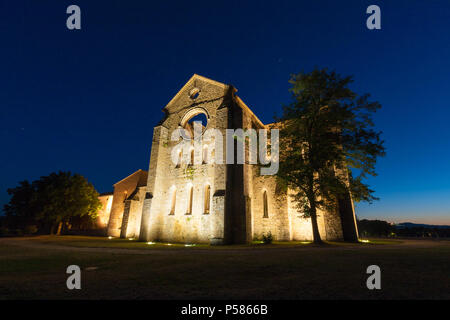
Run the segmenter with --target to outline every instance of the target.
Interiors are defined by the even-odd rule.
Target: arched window
[[[201,134],[203,134],[208,124],[209,119],[209,115],[205,109],[201,108],[194,108],[187,112],[183,117],[180,123],[180,126],[186,129],[191,135],[192,138],[194,134],[195,124],[193,123],[197,123],[201,127],[197,127],[202,129]]]
[[[171,205],[169,215],[173,215],[175,214],[176,200],[176,188],[173,188],[171,198]]]
[[[204,214],[209,214],[210,212],[210,185],[206,185],[204,193]]]
[[[268,214],[268,201],[267,192],[268,191],[264,190],[263,195],[263,206],[264,214],[263,218],[267,218],[269,217]]]
[[[186,214],[188,215],[192,214],[193,197],[193,186],[190,186],[188,189],[188,204]]]

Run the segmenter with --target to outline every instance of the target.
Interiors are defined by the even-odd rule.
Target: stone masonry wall
[[[171,155],[172,149],[181,142],[170,140],[173,131],[184,126],[188,119],[200,113],[205,114],[207,118],[206,129],[215,128],[222,132],[224,153],[226,148],[225,129],[230,128],[256,129],[266,128],[240,100],[234,96],[235,88],[195,75],[175,96],[164,109],[165,117],[154,129],[148,178],[146,185],[139,193],[139,200],[129,202],[127,237],[138,237],[146,242],[155,240],[171,242],[220,244],[227,243],[242,243],[261,238],[262,234],[270,231],[276,240],[286,241],[293,240],[312,240],[311,220],[302,217],[289,195],[292,191],[280,190],[275,176],[259,176],[259,166],[248,163],[248,146],[246,149],[247,161],[244,165],[208,164],[182,164],[178,166],[172,162]],[[319,231],[323,239],[334,240],[343,238],[341,211],[350,212],[351,200],[345,199],[335,212],[318,212]],[[110,224],[111,235],[116,234],[121,221],[120,213],[124,211],[123,204],[124,198],[123,193],[132,187],[123,182],[116,187]],[[267,191],[268,217],[264,217],[263,191]],[[188,212],[191,187],[193,191],[192,204],[192,211]],[[210,186],[210,197],[205,199],[205,187]],[[210,150],[215,148],[214,140],[206,143]],[[210,213],[205,212],[205,201],[209,201]],[[351,227],[351,213],[345,221]],[[173,199],[175,193],[175,209],[172,213]],[[189,159],[189,154],[185,154],[185,159]]]
[[[122,220],[125,207],[125,201],[135,190],[140,184],[144,184],[147,177],[147,172],[145,171],[139,170],[128,177],[122,180],[114,185],[114,193],[110,217],[108,225],[108,230],[107,232],[109,236],[119,237],[121,234]]]
[[[223,106],[228,87],[219,86],[213,83],[199,79],[182,89],[166,107],[167,116],[160,126],[165,130],[167,134],[154,137],[147,189],[147,193],[151,193],[151,199],[147,199],[143,207],[143,215],[141,231],[147,229],[151,231],[145,236],[140,236],[148,241],[155,240],[177,242],[209,242],[212,237],[221,237],[221,232],[217,230],[217,224],[221,228],[223,221],[215,219],[222,214],[216,210],[223,204],[216,196],[216,183],[220,185],[224,176],[224,170],[223,165],[209,164],[183,164],[179,167],[171,160],[171,150],[181,141],[170,141],[171,133],[181,126],[188,113],[194,115],[196,110],[207,115],[208,119],[207,129],[223,126],[223,113],[217,110]],[[205,214],[204,209],[205,197],[205,189],[208,184],[210,188],[210,212]],[[189,215],[187,210],[191,186],[193,190],[192,211]],[[197,99],[192,99],[189,94],[194,87],[200,91]],[[176,193],[175,211],[171,215],[173,192]],[[217,173],[220,178],[216,178],[216,167]],[[157,153],[153,148],[158,148]],[[219,120],[216,115],[220,114]]]
[[[107,228],[110,217],[112,202],[113,198],[113,194],[107,194],[105,195],[101,195],[99,196],[99,200],[102,204],[102,208],[99,210],[96,222],[96,226],[99,228]]]

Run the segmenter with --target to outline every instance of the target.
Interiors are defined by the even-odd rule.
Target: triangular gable
[[[114,186],[128,179],[137,174],[141,174],[145,175],[144,177],[146,181],[147,171],[140,169],[135,172],[124,178],[112,185]],[[138,181],[138,185],[143,179],[142,175],[141,175]]]
[[[223,83],[204,77],[197,74],[194,74],[186,83],[177,93],[169,102],[163,109],[163,110],[167,108],[184,92],[190,87],[191,87],[193,83],[197,80],[206,82],[215,86],[217,86],[224,89],[225,90],[229,88],[229,86]]]
[[[189,88],[193,87],[196,81],[200,81],[205,82],[214,86],[216,86],[226,91],[229,89],[233,90],[233,96],[235,101],[238,106],[242,108],[245,112],[249,113],[252,118],[264,129],[265,126],[259,119],[243,101],[236,95],[237,89],[230,85],[227,85],[223,83],[207,78],[197,74],[194,74],[186,83],[169,102],[162,110],[167,110],[171,104],[179,98],[181,94],[185,93]]]

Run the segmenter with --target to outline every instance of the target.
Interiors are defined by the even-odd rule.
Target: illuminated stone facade
[[[102,229],[106,229],[108,225],[109,221],[113,198],[113,192],[109,192],[111,193],[106,193],[100,194],[99,199],[102,205],[101,209],[98,213],[96,224],[97,228]]]
[[[204,163],[191,165],[174,163],[171,158],[171,150],[178,143],[170,139],[172,132],[179,128],[187,128],[191,119],[199,115],[204,115],[206,129],[214,128],[220,130],[225,138],[225,129],[261,129],[267,127],[253,113],[236,94],[236,88],[195,74],[163,109],[165,116],[154,129],[148,174],[141,170],[116,184],[108,226],[108,236],[135,237],[143,241],[167,241],[171,242],[223,244],[228,243],[247,243],[255,239],[260,239],[263,233],[271,232],[275,240],[312,240],[311,220],[302,218],[285,191],[279,189],[274,176],[260,176],[258,165],[248,164],[230,164]],[[320,212],[318,219],[320,233],[323,239],[332,240],[357,240],[357,232],[352,199],[340,199],[339,208],[334,212]],[[206,144],[202,147],[212,150],[215,146]]]
[[[140,225],[142,210],[143,199],[145,195],[146,184],[147,180],[147,171],[139,170],[115,184],[114,185],[114,191],[107,232],[108,236],[133,238],[139,236]]]

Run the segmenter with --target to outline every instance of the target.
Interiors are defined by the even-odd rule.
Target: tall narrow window
[[[194,149],[192,149],[190,155],[190,161],[189,165],[193,165],[194,163]]]
[[[178,156],[176,167],[176,168],[180,168],[181,167],[182,159],[182,152],[180,149]]]
[[[210,212],[210,187],[208,184],[205,188],[204,197],[204,214],[209,214]]]
[[[173,215],[175,214],[176,200],[176,188],[173,188],[172,193],[171,201],[171,205],[169,215]]]
[[[207,164],[208,162],[208,146],[204,146],[203,151],[203,164]]]
[[[267,191],[264,191],[263,194],[263,206],[264,214],[263,218],[267,218],[269,217],[268,214],[268,204]]]
[[[191,185],[188,190],[188,204],[186,214],[188,215],[192,214],[193,197],[193,188]]]

